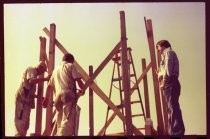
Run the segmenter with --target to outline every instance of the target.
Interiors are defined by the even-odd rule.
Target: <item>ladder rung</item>
[[[111,59],[115,62],[118,62],[120,59],[120,57],[115,57]]]
[[[142,101],[132,101],[131,104],[140,103]]]
[[[139,130],[145,130],[145,128],[136,128]]]
[[[133,117],[144,116],[144,114],[135,114],[133,115],[131,116]]]
[[[118,77],[120,78],[113,78],[112,81],[115,82],[113,81],[118,81],[122,80],[122,77]]]
[[[113,78],[112,81],[115,82],[113,81],[118,81],[122,80],[122,77],[118,77],[120,78]],[[135,77],[135,74],[130,74],[130,77]],[[134,88],[134,89],[138,89],[136,88],[138,87]]]
[[[130,74],[130,77],[135,77],[135,74]]]

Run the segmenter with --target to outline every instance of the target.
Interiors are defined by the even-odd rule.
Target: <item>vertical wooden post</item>
[[[154,88],[155,97],[156,107],[157,121],[158,125],[157,130],[159,134],[164,134],[164,125],[163,121],[162,110],[160,98],[159,86],[157,74],[156,75],[157,66],[155,52],[154,40],[153,36],[152,21],[150,19],[148,20],[145,19],[145,23],[147,34],[148,41],[150,53],[151,60],[152,66],[152,72]]]
[[[93,101],[93,91],[89,86],[89,134],[90,136],[94,136],[94,116]],[[89,66],[89,75],[90,79],[93,74],[93,66]]]
[[[153,129],[152,125],[152,122],[150,116],[150,108],[149,101],[148,86],[147,76],[145,73],[145,76],[143,78],[144,91],[145,103],[146,116],[145,125],[145,135],[152,135],[152,127]],[[145,71],[146,69],[146,61],[143,57],[142,62],[142,70]]]
[[[146,118],[150,118],[150,110],[149,99],[148,90],[148,86],[147,75],[145,75],[143,79],[144,91],[145,103],[146,117]],[[146,60],[144,59],[142,59],[142,70],[144,71],[146,68]]]
[[[42,82],[43,83],[38,83],[37,99],[36,111],[36,115],[35,130],[35,135],[41,136],[39,135],[41,135],[42,125],[42,103],[43,91],[44,83]],[[46,38],[42,37],[38,38],[40,39],[40,53],[39,60],[41,61],[45,61],[46,45]],[[43,78],[44,76],[44,74],[38,76]]]
[[[56,28],[55,24],[50,24],[50,35],[49,50],[49,61],[48,74],[52,74],[54,68],[55,54],[55,40]],[[53,100],[53,96],[51,92],[50,95],[51,93],[49,100],[49,104],[46,110],[46,135],[50,135],[52,129],[52,125],[53,115],[52,117],[53,110],[52,105],[51,105]]]
[[[121,30],[121,45],[122,45],[121,49],[122,49],[121,53],[122,71],[122,82],[123,86],[124,94],[125,115],[126,131],[126,135],[133,135],[132,122],[131,111],[130,94],[130,75],[128,59],[127,52],[127,43],[126,30],[125,19],[125,15],[124,11],[120,11]]]

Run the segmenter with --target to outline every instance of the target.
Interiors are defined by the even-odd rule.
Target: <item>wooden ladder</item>
[[[114,62],[113,70],[112,75],[111,83],[110,87],[109,98],[111,101],[112,97],[113,87],[115,87],[118,91],[119,89],[120,103],[121,104],[115,104],[117,108],[121,111],[124,116],[125,114],[125,108],[123,94],[124,91],[122,87],[122,75],[120,70],[121,68],[121,48],[114,56],[112,59]],[[145,124],[145,114],[142,99],[140,94],[140,90],[138,84],[137,87],[133,88],[131,88],[131,92],[133,92],[130,97],[131,97],[131,108],[138,108],[139,106],[139,112],[137,113],[132,113],[132,119],[140,117],[144,122]],[[137,78],[133,60],[131,52],[132,49],[131,48],[127,48],[127,52],[130,70],[130,81],[134,84],[138,83],[137,82]],[[108,105],[106,115],[104,135],[106,134],[107,125],[107,121],[109,116],[109,112],[111,109]],[[123,124],[123,128],[125,134],[126,129],[126,125],[124,121]],[[143,124],[142,128],[137,128],[140,130],[145,130],[144,126]],[[135,92],[137,93],[138,97],[135,96],[135,98],[131,96],[134,96]],[[139,124],[138,122],[138,126],[135,127],[139,127],[140,122]],[[124,133],[120,133],[118,134],[122,134]]]

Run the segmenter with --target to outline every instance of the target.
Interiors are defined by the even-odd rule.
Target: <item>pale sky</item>
[[[90,64],[96,69],[103,60],[120,40],[120,16],[119,11],[125,11],[127,38],[128,47],[132,47],[132,53],[138,78],[142,72],[141,67],[141,59],[145,57],[148,64],[150,62],[150,58],[144,21],[144,17],[152,20],[154,39],[155,43],[162,39],[167,39],[171,43],[172,47],[177,53],[180,63],[180,78],[181,88],[180,104],[187,135],[193,135],[197,134],[202,135],[206,135],[206,82],[205,39],[205,3],[199,2],[195,3],[87,3],[55,4],[4,4],[4,29],[5,71],[5,136],[14,136],[14,131],[15,93],[20,83],[23,71],[29,66],[34,66],[38,63],[39,55],[39,47],[40,45],[39,36],[43,36],[47,38],[47,49],[48,51],[49,39],[42,30],[45,26],[49,29],[51,23],[55,23],[56,27],[56,37],[66,49],[74,55],[76,60],[88,74],[88,68]],[[94,95],[94,129],[95,136],[104,125],[107,106],[97,95]],[[79,135],[89,135],[88,89],[86,95],[79,99],[79,105],[81,108]],[[96,79],[98,86],[108,95],[110,84],[113,62],[109,63]],[[151,71],[148,75],[151,116],[155,130],[157,125],[152,82]],[[107,130],[108,133],[115,133],[120,132],[122,124],[115,120]],[[35,110],[32,110],[31,115],[30,127],[28,131],[28,135],[35,132]],[[61,63],[62,53],[56,47],[55,66]],[[143,82],[139,85],[143,99]],[[143,127],[144,123],[138,126]],[[43,120],[45,123],[45,114]],[[43,125],[42,130],[46,127]]]

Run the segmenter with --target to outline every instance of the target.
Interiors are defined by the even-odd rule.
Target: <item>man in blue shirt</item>
[[[185,129],[182,117],[182,115],[179,103],[179,99],[181,87],[178,79],[179,75],[179,62],[176,54],[172,49],[170,43],[166,40],[160,40],[156,45],[157,51],[161,53],[161,59],[160,66],[158,70],[158,77],[160,84],[160,88],[162,91],[165,97],[167,105],[168,119],[168,131],[169,135],[184,135]]]

